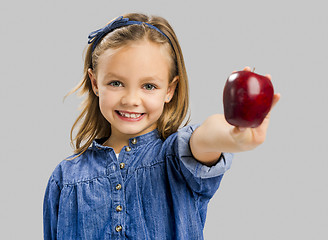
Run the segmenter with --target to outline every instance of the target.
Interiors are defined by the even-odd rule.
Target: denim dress
[[[86,152],[74,160],[63,160],[54,170],[49,180],[44,197],[43,211],[44,239],[58,239],[62,240],[79,239],[93,240],[122,239],[159,240],[163,239],[192,240],[202,240],[208,202],[217,190],[224,173],[230,168],[232,157],[231,153],[223,153],[215,166],[209,167],[203,165],[194,159],[190,151],[189,142],[192,132],[200,125],[192,125],[185,127],[168,137],[165,141],[161,140],[157,130],[145,134],[129,140],[129,145],[124,147],[117,158],[112,148],[102,145],[107,139],[95,139]]]

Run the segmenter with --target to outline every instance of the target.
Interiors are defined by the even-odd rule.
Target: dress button
[[[134,137],[131,141],[132,144],[136,144],[137,143],[137,139],[135,138]]]
[[[122,188],[121,184],[117,184],[116,186],[116,190],[120,190]]]
[[[121,212],[123,209],[121,205],[118,205],[116,208],[117,213],[118,212]]]
[[[131,147],[127,146],[129,147],[127,147],[124,149],[128,152],[131,151]]]
[[[122,227],[123,226],[119,225],[117,226],[116,226],[115,230],[118,232],[122,231]]]
[[[125,163],[120,163],[120,169],[123,169],[125,167]]]

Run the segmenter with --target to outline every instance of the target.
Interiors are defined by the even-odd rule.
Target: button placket
[[[127,174],[127,163],[124,161],[128,161],[128,160],[133,154],[134,149],[130,146],[125,146],[125,148],[123,148],[124,151],[121,158],[118,160],[120,160],[119,165],[119,167],[121,171],[121,175],[123,179],[125,179]]]
[[[124,195],[124,182],[121,173],[120,169],[117,165],[117,163],[113,162],[113,165],[116,166],[115,171],[112,165],[108,166],[110,170],[109,175],[108,173],[108,178],[111,184],[112,188],[112,223],[111,227],[117,235],[124,231],[123,227],[124,225],[124,217],[123,206],[125,206]]]
[[[114,187],[113,197],[112,202],[112,212],[112,221],[113,225],[112,226],[117,234],[124,231],[125,217],[125,211],[123,211],[124,205],[125,207],[124,194],[124,188],[123,184],[126,173],[127,175],[126,165],[124,162],[120,162],[115,172],[111,175],[112,183]],[[133,148],[127,145],[124,149],[124,154],[120,155],[119,161],[126,161],[131,155],[133,151]],[[137,140],[133,140],[132,139],[131,144],[135,144]],[[114,177],[115,174],[115,179]]]
[[[115,233],[121,235],[123,231],[124,233],[125,219],[125,211],[123,211],[125,205],[124,196],[124,182],[125,176],[127,172],[126,168],[126,164],[123,162],[119,162],[115,161],[116,170],[111,174],[112,185],[114,189],[112,190],[113,192],[112,205],[112,230],[113,228]],[[122,154],[120,154],[119,160],[122,161],[127,161],[130,157],[133,151],[133,150],[132,146],[126,146],[123,150]]]

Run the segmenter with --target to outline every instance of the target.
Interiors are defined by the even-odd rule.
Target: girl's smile
[[[94,72],[89,68],[89,74],[93,87],[94,91],[99,92],[99,106],[102,114],[111,125],[111,131],[110,142],[122,140],[127,144],[129,138],[144,134],[156,129],[158,120],[163,112],[165,103],[169,102],[174,93],[176,82],[169,84],[169,76],[171,63],[169,54],[164,46],[144,40],[135,43],[131,43],[121,48],[115,49],[107,49],[99,56],[97,70]]]
[[[115,111],[122,120],[127,121],[140,121],[143,117],[145,113],[128,112],[126,111],[116,111],[118,110]]]

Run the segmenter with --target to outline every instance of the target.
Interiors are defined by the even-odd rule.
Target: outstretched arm
[[[190,146],[193,156],[199,161],[208,166],[215,165],[222,152],[238,152],[247,151],[253,149],[264,142],[269,122],[270,112],[264,120],[261,125],[255,128],[243,128],[243,129],[230,125],[225,119],[224,115],[220,114],[213,115],[206,119],[203,124],[196,129],[192,135],[190,141]],[[280,94],[274,94],[272,107],[280,100]],[[268,75],[269,78],[272,78]]]

